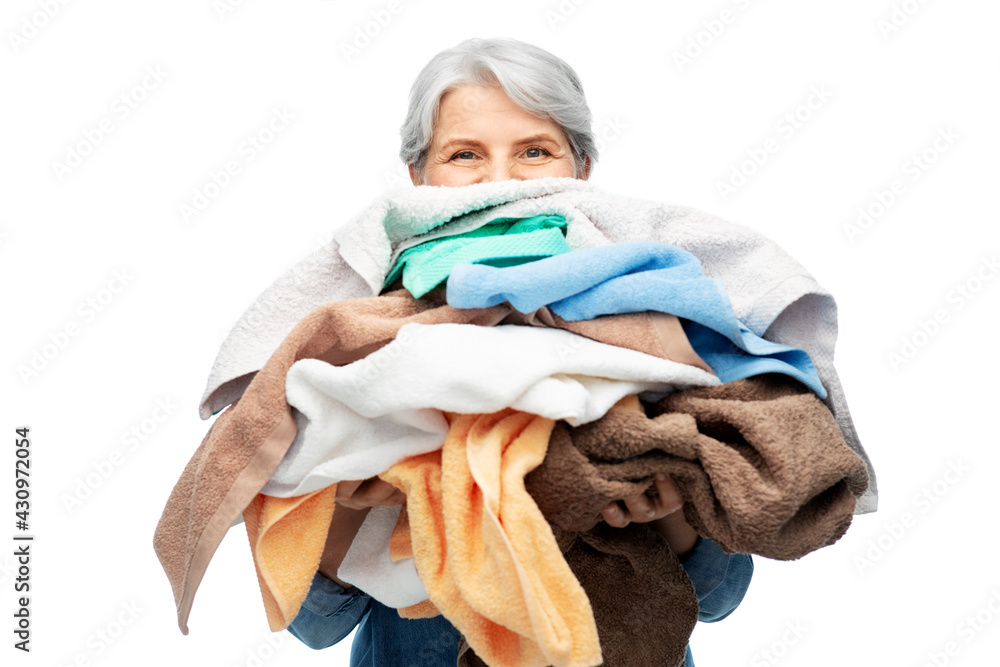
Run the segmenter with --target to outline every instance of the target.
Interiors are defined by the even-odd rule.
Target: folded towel
[[[512,410],[483,415],[448,414],[451,426],[442,450],[403,461],[380,476],[407,493],[407,512],[415,563],[432,602],[465,637],[478,654],[490,663],[514,666],[588,666],[602,663],[594,618],[587,597],[564,559],[547,523],[523,487],[524,475],[543,461],[553,420]]]
[[[685,518],[700,534],[715,541],[728,552],[752,553],[775,559],[795,559],[838,540],[848,528],[857,498],[867,486],[865,464],[844,442],[826,406],[802,385],[782,375],[765,375],[705,389],[673,393],[649,408],[649,418],[636,402],[627,409],[611,411],[600,421],[574,428],[556,424],[544,463],[526,477],[526,486],[545,516],[563,531],[585,532],[600,522],[600,513],[608,502],[646,491],[653,486],[656,472],[670,473],[683,497]]]
[[[736,317],[722,283],[706,277],[695,255],[670,245],[650,242],[634,242],[581,250],[513,267],[497,267],[467,264],[454,267],[447,284],[448,304],[458,308],[481,308],[508,302],[520,312],[530,312],[547,305],[553,313],[570,321],[590,320],[601,315],[647,311],[651,310],[673,314],[686,320],[685,329],[695,350],[713,369],[724,383],[767,372],[783,372],[807,385],[823,399],[827,396],[810,358],[803,350],[767,341],[747,329]],[[698,335],[691,335],[692,326]]]
[[[508,407],[577,425],[598,419],[623,396],[643,392],[667,393],[681,388],[718,385],[718,378],[698,368],[599,342],[559,329],[504,325],[491,327],[460,324],[406,324],[391,345],[355,363],[337,367],[316,359],[302,359],[289,368],[286,379],[287,402],[298,410],[299,437],[296,444],[265,486],[264,493],[281,496],[300,495],[343,479],[365,479],[383,471],[402,458],[438,448],[444,440],[438,425],[442,411],[483,414]]]
[[[876,510],[877,489],[873,470],[857,436],[832,359],[837,335],[836,302],[796,261],[763,235],[697,210],[604,193],[591,183],[565,177],[477,184],[460,188],[410,187],[386,194],[337,231],[334,239],[281,276],[245,312],[222,345],[210,375],[201,404],[201,416],[206,419],[239,397],[285,336],[310,309],[328,301],[378,295],[397,251],[418,236],[425,238],[447,226],[450,233],[477,228],[499,218],[560,215],[567,220],[566,242],[574,249],[631,241],[655,241],[675,245],[697,256],[706,275],[722,281],[737,317],[754,333],[775,342],[801,348],[810,355],[829,394],[827,401],[848,444],[864,459],[869,469],[869,487],[856,505],[858,513]]]
[[[402,275],[402,285],[415,297],[419,298],[446,280],[453,266],[465,263],[483,263],[494,266],[508,266],[570,251],[564,237],[565,219],[557,216],[535,216],[530,218],[515,220],[505,219],[492,222],[475,230],[425,242],[402,252],[383,283],[388,287]]]
[[[322,556],[328,531],[335,508],[336,484],[306,495],[293,498],[277,498],[258,494],[243,513],[249,540],[270,629],[275,632],[285,629],[295,617],[308,593]]]

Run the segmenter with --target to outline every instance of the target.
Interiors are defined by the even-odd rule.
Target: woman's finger
[[[657,512],[661,517],[674,512],[681,508],[683,504],[683,499],[676,485],[670,476],[660,472],[656,477],[656,487],[658,492],[657,505]]]
[[[654,503],[654,501],[644,494],[639,494],[623,499],[629,514],[630,520],[634,522],[645,523],[658,518],[657,513],[657,507]]]
[[[335,496],[338,503],[348,502],[351,500],[358,489],[366,480],[346,480],[338,483]]]
[[[386,505],[395,505],[402,504],[405,500],[405,495],[391,484],[375,477],[362,482],[349,497],[344,500],[343,504],[359,508]]]
[[[616,502],[611,502],[602,512],[602,517],[607,524],[613,527],[622,528],[628,525],[630,519],[626,511]]]

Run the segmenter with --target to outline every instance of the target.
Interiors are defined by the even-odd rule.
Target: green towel
[[[565,239],[566,220],[560,215],[540,215],[527,218],[501,218],[468,232],[434,239],[408,249],[401,254],[385,279],[383,287],[389,286],[402,275],[404,288],[418,299],[446,280],[456,265],[477,263],[500,267],[512,266],[571,251]]]

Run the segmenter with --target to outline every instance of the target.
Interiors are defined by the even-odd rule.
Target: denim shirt
[[[434,667],[456,665],[460,634],[443,616],[421,619],[400,618],[396,609],[387,607],[355,587],[347,590],[317,572],[300,611],[287,629],[310,648],[321,649],[337,643],[357,627],[351,651],[351,667]],[[753,573],[752,558],[747,554],[727,554],[712,540],[700,538],[697,543],[681,562],[693,584],[699,603],[699,622],[715,622],[726,618],[742,601]],[[691,652],[688,646],[686,667],[695,667]]]

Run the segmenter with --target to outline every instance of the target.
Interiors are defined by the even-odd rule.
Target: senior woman
[[[408,114],[401,129],[402,145],[400,153],[415,185],[458,187],[482,182],[559,177],[588,178],[597,156],[590,111],[574,69],[555,56],[535,46],[509,39],[470,39],[435,56],[419,74],[411,90]],[[357,627],[349,664],[361,667],[393,665],[456,665],[461,634],[442,616],[415,620],[401,618],[398,613],[335,576],[348,547],[371,506],[401,504],[406,497],[390,484],[375,478],[338,484],[337,499],[339,507],[331,523],[327,545],[307,599],[288,630],[312,648],[325,648],[339,641]],[[700,608],[699,619],[708,622],[724,619],[741,602],[754,569],[749,554],[726,554],[711,541],[698,536],[679,510],[682,500],[670,477],[658,479],[655,499],[641,494],[607,506],[602,513],[606,524],[620,528],[632,522],[648,522],[680,559],[695,588]],[[688,649],[687,666],[694,664]]]

